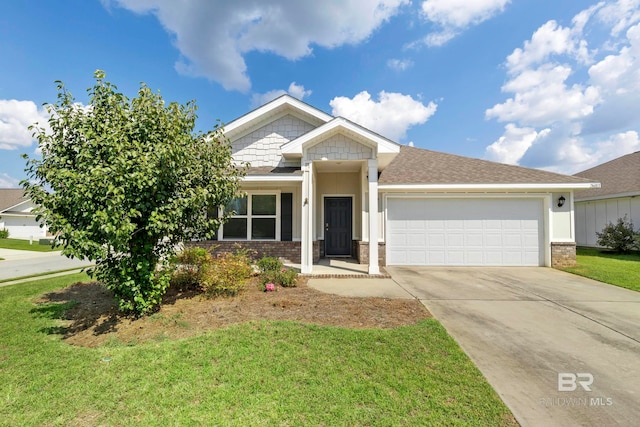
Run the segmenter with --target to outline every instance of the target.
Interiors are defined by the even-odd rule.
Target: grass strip
[[[6,238],[4,239],[0,239],[0,248],[6,249],[19,250],[33,251],[38,252],[45,252],[60,251],[62,247],[51,248],[51,245],[40,245],[37,240],[30,244],[28,240]]]
[[[574,267],[563,268],[563,270],[569,272],[603,282],[636,291],[640,291],[640,253],[636,252],[625,254],[617,254],[593,248],[587,248],[579,247],[577,250],[577,265]]]

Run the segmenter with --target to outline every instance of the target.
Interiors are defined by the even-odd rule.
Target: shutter
[[[281,241],[292,241],[292,193],[281,193]]]

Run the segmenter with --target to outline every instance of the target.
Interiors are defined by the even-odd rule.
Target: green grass
[[[35,305],[32,301],[44,293],[87,278],[78,274],[0,288],[0,425],[136,425],[323,426],[514,425],[511,414],[477,369],[436,320],[429,319],[416,325],[388,330],[359,330],[270,321],[246,323],[187,339],[174,341],[162,337],[148,344],[126,345],[116,342],[94,349],[70,346],[61,340],[61,315],[72,303]]]
[[[577,267],[565,268],[563,270],[600,281],[636,291],[640,291],[640,253],[620,254],[605,252],[592,248],[577,248]]]
[[[5,238],[7,239],[0,239],[0,248],[7,249],[24,250],[40,252],[45,252],[58,251],[63,248],[59,247],[52,249],[50,245],[40,245],[38,241],[34,241],[30,245],[28,240]]]
[[[0,284],[8,282],[30,279],[34,279],[45,276],[53,275],[58,273],[62,273],[77,270],[79,270],[83,267],[75,267],[71,268],[39,273],[23,276],[13,277],[15,278],[0,279]]]

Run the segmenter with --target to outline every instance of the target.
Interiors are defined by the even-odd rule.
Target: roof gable
[[[352,122],[342,117],[338,117],[282,146],[282,152],[283,156],[291,158],[299,158],[303,156],[304,149],[308,149],[320,143],[337,134],[341,134],[352,140],[368,147],[374,150],[373,152],[380,162],[380,165],[383,169],[400,151],[400,145],[378,134]]]
[[[591,189],[579,191],[575,195],[577,199],[590,199],[605,198],[619,196],[636,195],[640,194],[640,151],[638,151],[618,158],[578,173],[575,176],[601,181],[601,188],[597,189]]]
[[[234,120],[223,127],[224,133],[227,138],[232,139],[238,138],[256,128],[286,115],[290,114],[313,125],[318,126],[331,120],[332,116],[310,105],[288,95],[283,95]]]
[[[588,187],[596,184],[593,180],[534,169],[483,160],[407,146],[402,146],[399,154],[381,174],[379,181],[379,185],[444,185],[467,185],[471,187],[486,185],[491,186],[511,185],[515,184],[525,187],[530,185],[551,186],[558,188],[565,184],[567,188]]]
[[[4,212],[8,211],[25,202],[29,201],[29,198],[24,195],[24,190],[20,188],[15,189],[11,188],[9,189],[0,189],[0,212]]]

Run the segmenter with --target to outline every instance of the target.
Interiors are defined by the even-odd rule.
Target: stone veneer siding
[[[576,265],[576,243],[570,242],[551,242],[551,266],[555,268],[572,267]]]
[[[369,264],[369,242],[356,241],[356,254],[359,264]],[[378,256],[379,266],[386,266],[386,243],[378,243]]]
[[[301,242],[297,241],[218,241],[208,240],[206,241],[187,242],[186,246],[191,247],[202,247],[207,249],[213,254],[226,253],[233,252],[239,249],[248,249],[251,253],[252,258],[256,260],[266,256],[279,258],[283,258],[293,263],[301,264]],[[313,245],[314,258],[313,261],[316,262],[320,260],[320,247],[319,242],[315,241]]]

